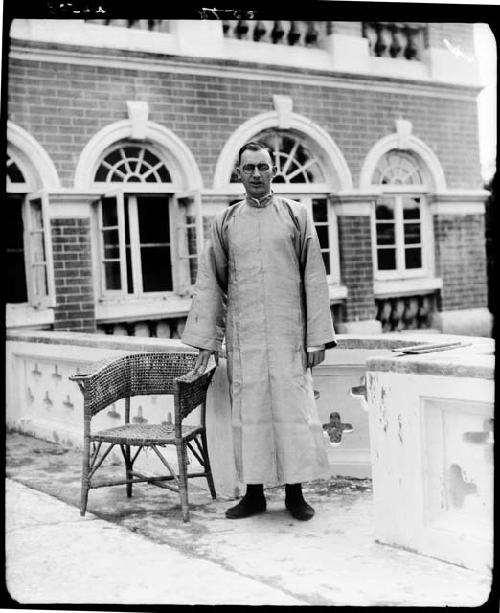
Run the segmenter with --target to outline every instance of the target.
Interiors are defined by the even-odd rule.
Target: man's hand
[[[323,362],[325,358],[325,349],[320,350],[307,352],[307,367],[312,368]]]
[[[195,364],[193,371],[196,374],[203,374],[206,370],[210,357],[214,352],[215,354],[216,364],[218,361],[218,353],[211,350],[199,349],[199,352]]]

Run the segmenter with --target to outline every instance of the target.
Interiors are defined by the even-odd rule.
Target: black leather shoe
[[[244,496],[237,505],[226,510],[225,514],[228,519],[238,519],[247,517],[267,511],[266,510],[266,501],[264,497],[252,498],[248,498]]]

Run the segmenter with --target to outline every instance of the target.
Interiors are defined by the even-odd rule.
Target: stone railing
[[[425,44],[426,24],[418,23],[374,22],[363,22],[363,36],[368,39],[370,55],[378,57],[400,58],[410,60],[420,60]]]
[[[153,19],[144,20],[140,19],[88,19],[84,21],[90,24],[111,26],[124,28],[135,29],[159,32],[170,32],[169,20]]]
[[[376,319],[381,322],[383,332],[387,332],[407,330],[428,329],[433,328],[434,316],[437,310],[437,293],[430,293],[422,295],[387,297],[375,299],[377,308]]]
[[[256,42],[263,42],[293,46],[312,47],[320,47],[321,43],[329,32],[329,22],[303,21],[277,21],[237,20],[225,20],[223,23],[223,32],[225,37]]]
[[[150,338],[173,339],[180,339],[186,322],[186,316],[158,319],[145,319],[140,321],[126,322],[128,321],[112,322],[107,323],[103,322],[97,322],[97,332],[101,334],[121,336],[130,336]]]

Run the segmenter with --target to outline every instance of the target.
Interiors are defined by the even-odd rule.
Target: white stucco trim
[[[144,144],[150,142],[160,148],[165,162],[172,176],[172,181],[180,189],[202,189],[203,183],[202,178],[194,157],[191,151],[184,142],[169,129],[148,120],[146,127],[144,140],[138,142]],[[132,120],[126,119],[107,125],[94,135],[83,149],[80,156],[75,173],[74,188],[80,190],[85,190],[93,185],[95,173],[104,151],[115,143],[125,139],[129,139],[133,137],[134,126]]]
[[[444,172],[438,158],[431,148],[416,136],[409,134],[405,136],[405,149],[414,152],[420,159],[429,173],[433,183],[433,185],[428,186],[430,191],[445,191],[447,190]],[[372,186],[371,182],[376,167],[381,157],[390,150],[401,147],[401,136],[397,133],[393,133],[382,138],[375,144],[366,156],[360,175],[359,185],[360,189],[368,189]]]
[[[327,132],[309,119],[293,112],[288,115],[289,128],[307,136],[317,145],[320,161],[327,176],[327,181],[337,190],[352,190],[352,178],[349,168],[341,151]],[[213,185],[214,190],[226,189],[233,169],[235,157],[240,147],[263,130],[280,126],[280,114],[275,110],[260,114],[248,120],[235,130],[224,146],[217,161]]]
[[[49,155],[36,139],[25,130],[8,119],[7,124],[7,147],[13,149],[13,157],[19,157],[24,170],[28,172],[30,176],[25,177],[27,184],[35,190],[42,189],[52,190],[60,188],[60,180],[55,166]]]

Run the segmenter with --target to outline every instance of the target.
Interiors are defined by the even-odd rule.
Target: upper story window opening
[[[386,185],[415,185],[424,183],[424,181],[421,170],[412,156],[404,151],[395,149],[390,151],[382,157],[375,170],[372,183]]]
[[[7,158],[6,170],[7,180],[7,192],[9,189],[9,184],[27,184],[23,173],[20,169],[16,162],[15,162],[10,155]]]

